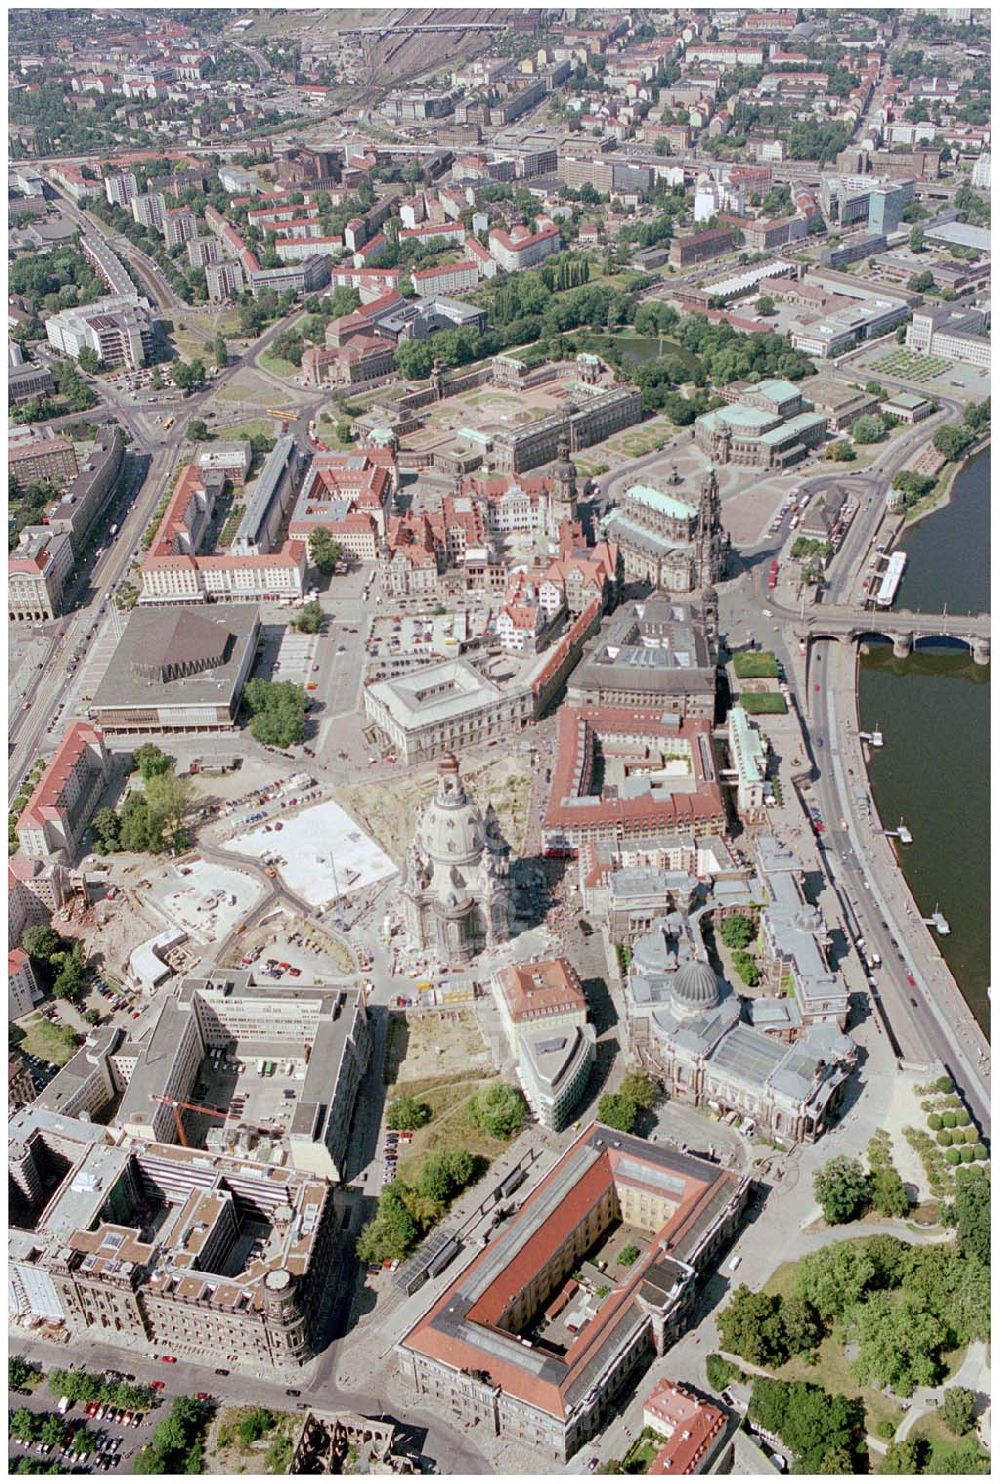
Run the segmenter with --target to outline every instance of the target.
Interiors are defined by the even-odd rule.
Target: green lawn
[[[785,699],[781,694],[771,693],[756,694],[752,693],[740,693],[740,704],[748,715],[760,715],[769,714],[778,715],[787,713],[787,705]]]
[[[25,1035],[21,1048],[27,1053],[61,1067],[72,1058],[77,1049],[75,1034],[69,1027],[50,1021],[37,1012],[20,1023]]]
[[[432,1153],[449,1153],[462,1150],[482,1156],[491,1162],[507,1147],[507,1141],[494,1138],[475,1127],[468,1117],[468,1108],[471,1097],[493,1078],[459,1082],[448,1079],[426,1079],[422,1082],[409,1082],[387,1090],[387,1102],[398,1092],[405,1092],[427,1103],[433,1111],[430,1122],[415,1132],[406,1156],[399,1159],[398,1176],[405,1183],[416,1183],[425,1157]]]
[[[275,420],[268,418],[252,418],[241,422],[211,430],[215,439],[247,439],[257,436],[274,437],[276,430]]]
[[[777,678],[778,672],[776,657],[772,652],[756,651],[752,652],[738,652],[733,657],[733,664],[736,677],[742,679]]]
[[[295,366],[292,362],[273,353],[271,348],[261,353],[259,360],[260,367],[274,374],[289,377],[293,377],[300,372],[300,367]]]

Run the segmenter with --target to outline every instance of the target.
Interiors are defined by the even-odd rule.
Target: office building
[[[57,349],[77,360],[83,348],[90,348],[107,369],[122,365],[134,370],[145,365],[153,349],[154,330],[147,301],[128,294],[110,296],[87,306],[63,310],[47,317],[45,328],[48,341]]]
[[[165,243],[168,250],[192,240],[198,235],[198,220],[192,209],[186,205],[166,209],[163,218],[163,227]]]
[[[38,986],[29,956],[23,948],[18,947],[8,951],[8,1021],[14,1021],[30,1013],[42,993]],[[30,1098],[25,1100],[32,1100],[35,1094],[33,1088]]]
[[[567,1126],[588,1082],[596,1054],[596,1032],[589,1022],[586,996],[577,973],[565,957],[511,965],[494,973],[492,983],[495,1003],[522,1089],[535,1117],[544,1126],[558,1132]]]
[[[463,658],[422,667],[418,672],[369,684],[365,691],[365,716],[384,734],[399,757],[409,765],[497,738],[507,739],[534,719],[530,687],[517,685],[506,688],[485,677]]]
[[[714,604],[692,605],[656,592],[648,598],[622,607],[605,625],[598,637],[589,644],[568,683],[567,703],[573,705],[660,707],[665,711],[712,721],[715,710],[716,682]]]
[[[167,1352],[196,1362],[259,1373],[261,1364],[293,1373],[309,1361],[323,1337],[322,1301],[333,1259],[337,1223],[332,1186],[323,1178],[227,1155],[147,1141],[119,1143],[117,1132],[86,1120],[52,1112],[36,1103],[15,1113],[10,1127],[9,1295],[11,1319],[23,1326],[45,1321],[63,1325],[73,1344],[133,1342],[149,1353]]]
[[[46,479],[59,486],[64,485],[74,478],[79,469],[73,444],[67,439],[52,435],[39,434],[30,428],[31,437],[8,442],[8,470],[22,490]]]
[[[128,209],[130,203],[139,193],[135,175],[130,170],[119,173],[111,174],[105,177],[105,188],[106,198],[109,204]]]
[[[737,1232],[749,1191],[749,1178],[688,1155],[592,1123],[566,1151],[492,1242],[453,1280],[396,1347],[401,1373],[428,1406],[450,1408],[467,1426],[479,1423],[496,1436],[525,1443],[564,1462],[590,1437],[601,1434],[615,1414],[617,1396],[680,1337],[693,1310],[698,1284]],[[621,1276],[604,1276],[614,1261],[623,1223],[641,1254]]]
[[[243,269],[237,260],[213,261],[206,260],[204,264],[208,294],[211,302],[220,302],[237,297],[243,291],[244,283]]]
[[[541,825],[542,849],[549,856],[573,856],[588,842],[648,838],[685,829],[700,837],[726,831],[726,811],[712,748],[711,721],[664,712],[654,705],[645,710],[601,706],[563,707],[558,711],[555,761]]]
[[[60,615],[63,587],[73,565],[72,543],[66,534],[54,532],[43,526],[29,526],[22,530],[18,545],[8,555],[8,608],[10,621],[37,623],[49,621]]]
[[[136,194],[131,200],[132,215],[137,224],[149,230],[162,231],[166,205],[164,197],[161,193]]]
[[[907,329],[906,347],[918,355],[939,357],[972,365],[988,371],[990,364],[990,341],[986,334],[987,320],[985,313],[980,309],[971,308],[954,311],[944,306],[939,308],[928,307],[914,310],[912,320]]]

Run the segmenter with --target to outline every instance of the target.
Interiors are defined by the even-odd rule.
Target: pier
[[[872,732],[860,731],[858,734],[860,740],[866,742],[872,747],[876,749],[882,748],[883,744],[883,734],[877,724],[876,727]]]
[[[880,584],[873,596],[876,607],[883,608],[890,608],[894,601],[905,570],[907,559],[905,551],[897,550],[887,557],[885,569],[881,576]]]
[[[937,932],[943,936],[950,934],[950,926],[947,920],[936,905],[933,914],[928,917],[921,918],[921,921],[927,926],[935,928]]]
[[[908,844],[912,843],[912,834],[901,820],[897,829],[888,829],[883,831],[884,835],[891,838],[897,838],[901,844]]]

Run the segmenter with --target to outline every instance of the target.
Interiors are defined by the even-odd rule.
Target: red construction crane
[[[174,1099],[151,1093],[151,1100],[157,1103],[171,1108],[174,1114],[178,1141],[183,1147],[190,1147],[184,1129],[180,1109],[198,1112],[225,1119],[230,1115],[224,1110],[197,1104],[179,1099]]]

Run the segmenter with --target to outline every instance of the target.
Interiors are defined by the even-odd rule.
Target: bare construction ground
[[[415,776],[402,776],[397,780],[381,780],[376,784],[360,784],[336,790],[336,798],[394,860],[401,861],[413,836],[419,812],[432,796],[436,787],[437,771],[435,766]],[[483,810],[492,800],[503,832],[515,855],[519,852],[525,833],[532,778],[519,756],[507,756],[479,764],[465,763],[462,770],[463,782]]]

